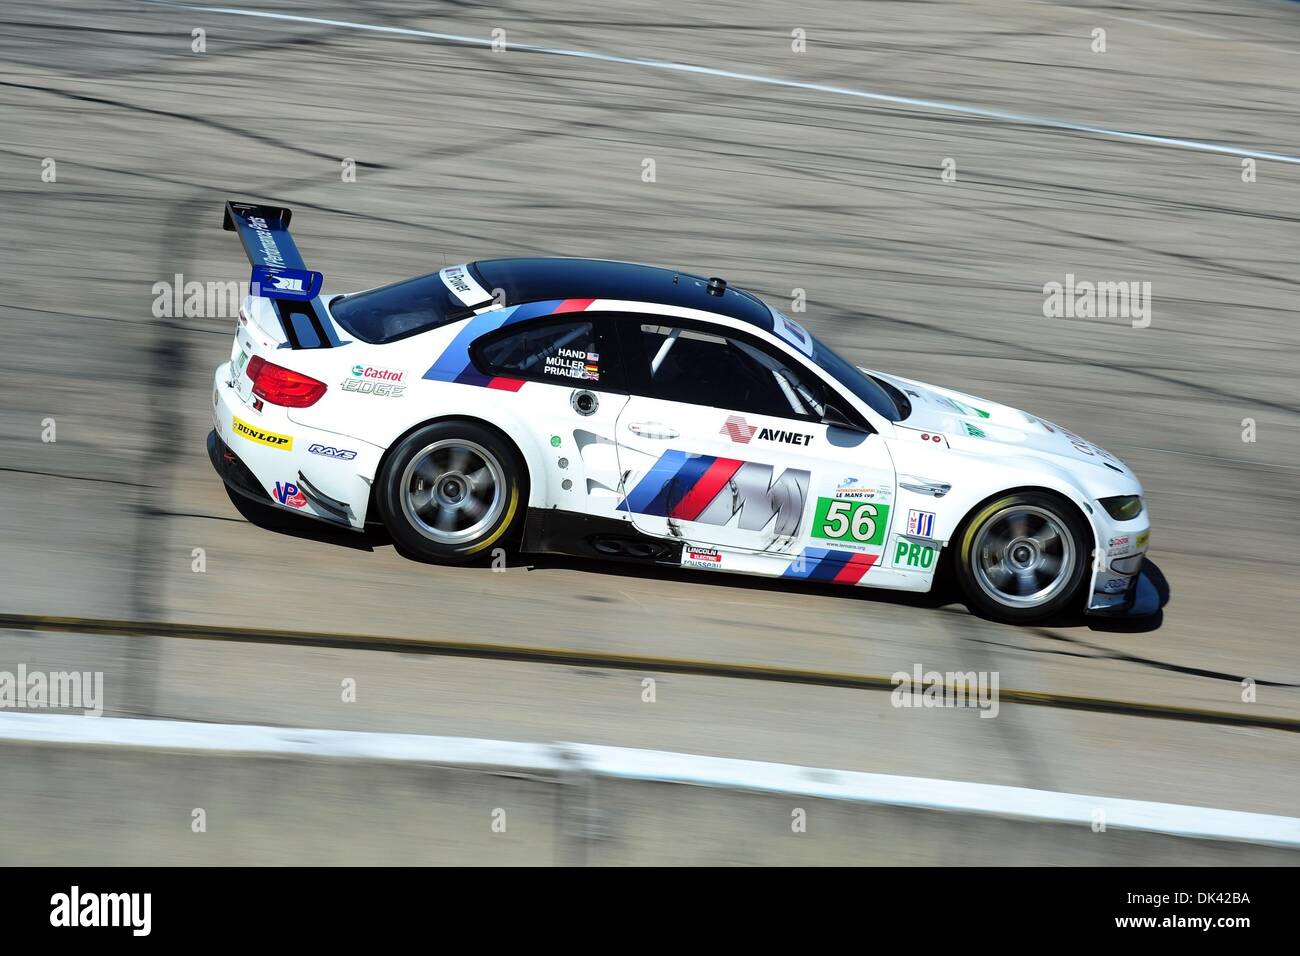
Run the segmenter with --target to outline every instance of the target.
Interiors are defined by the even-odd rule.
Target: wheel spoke
[[[461,510],[470,524],[478,522],[489,510],[489,504],[478,498],[473,497],[467,499]]]
[[[461,473],[463,474],[468,466],[472,452],[461,446],[456,446],[450,452],[448,464],[450,471]]]
[[[457,512],[455,509],[440,506],[434,519],[434,527],[440,531],[450,531],[454,529],[457,522]]]
[[[1034,569],[1026,568],[1014,572],[1015,587],[1015,593],[1020,596],[1025,596],[1036,593],[1040,589]]]
[[[991,565],[985,565],[986,573],[995,584],[1000,588],[1005,586],[1012,576],[1012,572],[1001,562]]]
[[[422,513],[427,509],[431,501],[433,493],[433,489],[431,484],[425,483],[422,487],[410,490],[408,494],[409,499],[412,506],[417,513]]]
[[[439,471],[433,461],[431,456],[426,456],[418,462],[415,468],[415,473],[424,483],[426,487],[431,488],[435,485],[439,477]]]
[[[1047,551],[1052,550],[1052,545],[1060,540],[1060,536],[1054,525],[1048,524],[1031,539],[1036,543],[1040,550]]]

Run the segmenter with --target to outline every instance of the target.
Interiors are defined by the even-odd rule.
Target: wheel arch
[[[1097,532],[1087,507],[1060,489],[1049,485],[1037,484],[1025,484],[1006,487],[986,496],[967,509],[957,523],[949,543],[953,545],[958,545],[972,519],[983,509],[994,501],[1005,496],[1023,493],[1032,493],[1043,494],[1061,501],[1089,528],[1093,538],[1093,546],[1096,547]]]

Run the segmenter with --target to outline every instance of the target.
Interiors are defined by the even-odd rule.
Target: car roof
[[[480,260],[470,264],[484,288],[503,291],[505,302],[514,304],[560,299],[611,299],[652,303],[706,311],[750,323],[768,331],[774,329],[771,310],[753,294],[727,286],[720,297],[707,291],[709,280],[692,274],[651,266],[610,260],[571,258],[530,257]]]

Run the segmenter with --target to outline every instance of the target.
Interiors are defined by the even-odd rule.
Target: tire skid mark
[[[896,686],[891,677],[779,667],[769,665],[655,657],[585,650],[359,634],[287,631],[155,621],[117,620],[0,613],[0,630],[160,639],[214,640],[288,646],[296,645],[556,665],[759,681],[850,689],[892,692]],[[1000,688],[999,702],[1106,714],[1300,733],[1300,719],[1017,689]]]

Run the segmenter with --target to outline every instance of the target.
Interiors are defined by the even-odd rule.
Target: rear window
[[[546,382],[576,388],[618,390],[620,386],[617,363],[613,362],[613,350],[604,327],[599,327],[587,320],[572,322],[547,322],[531,324],[479,342],[471,352],[477,364],[490,374]]]
[[[367,291],[337,298],[330,302],[331,316],[350,334],[369,344],[382,344],[424,332],[467,317],[471,314],[449,290],[437,272]]]

